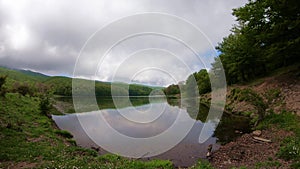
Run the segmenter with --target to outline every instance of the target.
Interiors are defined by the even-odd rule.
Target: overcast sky
[[[95,1],[73,0],[0,0],[0,65],[13,68],[28,69],[51,75],[59,75],[72,76],[75,69],[75,76],[105,81],[120,81],[140,83],[155,85],[166,85],[184,80],[192,72],[209,67],[215,55],[214,46],[230,33],[230,30],[236,19],[231,15],[232,9],[244,5],[248,0],[216,0],[212,1],[204,0],[99,0]],[[170,14],[182,18],[179,23],[171,24],[166,19],[144,17],[144,19],[136,20],[129,16],[148,12]],[[117,42],[123,38],[122,42],[115,44],[105,56],[99,55],[104,41]],[[163,36],[159,34],[146,34],[142,31],[145,27],[151,30],[158,30],[157,33],[167,34],[166,31],[175,36],[173,39],[168,36]],[[191,31],[189,23],[194,25],[202,32],[202,38]],[[124,31],[128,34],[143,33],[138,36],[127,38],[121,36]],[[198,45],[196,53],[189,49],[190,45]],[[178,30],[184,35],[179,38],[174,35]],[[101,29],[107,29],[108,33],[101,35]],[[123,17],[122,23],[113,24],[117,22]],[[201,61],[197,61],[196,57],[202,57]],[[187,26],[179,25],[185,22]],[[82,48],[82,55],[78,56]],[[82,47],[86,44],[86,48]]]

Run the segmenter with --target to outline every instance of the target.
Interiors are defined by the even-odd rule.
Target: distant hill
[[[36,72],[29,70],[18,70],[17,68],[16,72],[17,71],[30,76],[33,77],[34,77],[39,80],[45,80],[49,78],[50,76],[37,72]]]
[[[0,75],[7,75],[9,80],[12,81],[25,82],[29,83],[36,82],[41,82],[50,77],[43,74],[35,72],[34,72],[27,70],[22,70],[12,69],[0,66]]]
[[[48,76],[38,72],[34,72],[29,70],[24,70],[12,69],[4,67],[0,67],[0,75],[8,75],[7,82],[9,88],[14,88],[12,87],[15,82],[22,83],[26,83],[33,87],[34,87],[36,83],[42,83],[46,85],[51,87],[56,95],[71,96],[72,94],[72,78],[60,76]],[[128,84],[124,83],[115,83],[107,82],[95,81],[95,94],[98,96],[111,96],[111,85],[113,84],[115,90],[117,94],[123,96],[123,95],[138,96],[146,96],[150,94],[152,90],[159,90],[164,88],[160,87],[147,86],[139,84],[130,84],[128,89]],[[86,87],[85,89],[84,85],[80,87],[83,95],[84,93],[88,93]],[[80,82],[86,82],[89,80],[81,79],[76,79]]]

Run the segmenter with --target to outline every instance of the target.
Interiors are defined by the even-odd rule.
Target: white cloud
[[[169,0],[165,1],[155,0],[114,0],[88,1],[78,0],[74,1],[70,0],[46,0],[42,1],[36,0],[19,1],[17,0],[0,0],[0,65],[16,68],[23,68],[30,69],[53,75],[72,75],[74,68],[76,59],[83,45],[86,41],[95,31],[109,23],[122,17],[145,12],[160,12],[178,16],[187,20],[199,28],[209,39],[214,47],[224,36],[228,35],[230,28],[234,23],[234,19],[231,14],[231,9],[243,5],[247,0],[230,0],[226,1],[222,0],[211,1],[197,0]],[[97,50],[101,50],[101,46],[94,46],[90,53],[89,59],[78,65],[79,77],[94,78],[101,80],[111,80],[115,71],[125,58],[137,51],[149,48],[163,49],[176,54],[178,58],[165,57],[161,56],[153,64],[170,72],[175,75],[178,81],[184,80],[189,72],[182,64],[184,62],[191,71],[196,71],[205,66],[200,63],[195,61],[195,57],[191,51],[176,40],[164,37],[146,35],[139,37],[134,37],[119,44],[111,51],[103,61],[97,74],[89,74],[89,69],[97,69],[98,62],[100,58],[97,54]],[[132,80],[143,83],[165,85],[171,83],[172,80],[166,75],[158,74],[157,70],[153,71],[146,71]],[[141,59],[131,60],[130,67],[126,68],[122,68],[122,72],[115,76],[121,79],[130,79],[131,71],[143,64],[150,64],[145,52]],[[197,51],[207,65],[212,61],[212,57],[203,57],[212,54],[212,47],[206,42],[198,40],[192,38],[186,40],[187,43],[196,44],[203,42],[202,48]],[[135,24],[136,27],[145,26],[174,31],[181,28],[166,24],[156,25],[149,25],[147,19]],[[193,33],[187,29],[184,32],[185,37],[193,37]],[[118,37],[113,35],[107,35],[106,39]],[[132,31],[139,28],[131,27]],[[177,61],[180,57],[181,61]]]

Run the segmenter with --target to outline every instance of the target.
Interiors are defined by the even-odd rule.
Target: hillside
[[[0,139],[0,168],[142,168],[172,168],[172,165],[169,161],[155,160],[147,162],[137,161],[128,159],[115,155],[110,155],[98,156],[96,151],[77,147],[72,135],[66,131],[59,130],[55,125],[51,118],[47,117],[47,115],[42,113],[40,107],[41,99],[37,97],[22,96],[17,93],[7,93],[5,97],[0,97],[0,137],[3,139]],[[46,114],[60,114],[55,109],[51,108]]]
[[[6,88],[10,90],[14,90],[20,86],[28,86],[29,90],[40,90],[36,88],[46,85],[52,89],[55,95],[68,96],[72,96],[72,78],[60,76],[48,76],[40,73],[27,70],[21,70],[13,69],[2,67],[0,67],[0,76],[7,76]],[[128,84],[122,83],[113,83],[113,85],[119,96],[120,95],[141,96],[145,96],[149,95],[152,90],[162,89],[162,87],[156,87],[148,86],[137,84],[129,84],[129,90],[127,90]],[[112,82],[107,82],[95,81],[95,92],[96,96],[111,96],[111,88]],[[90,82],[87,80],[81,79],[77,79],[77,82],[83,83],[86,82]],[[87,89],[82,88],[82,92],[83,96]]]
[[[39,73],[26,70],[22,70],[12,69],[0,66],[0,75],[6,75],[8,76],[10,80],[14,81],[23,82],[30,82],[28,83],[35,82],[41,82],[49,78],[49,76]]]
[[[300,165],[300,143],[300,111],[299,107],[300,103],[300,71],[299,63],[295,65],[279,69],[268,76],[263,78],[259,78],[247,84],[238,84],[229,86],[227,97],[226,111],[234,115],[246,116],[252,119],[253,130],[256,132],[243,134],[241,137],[234,141],[224,145],[217,151],[213,153],[211,162],[214,167],[219,168],[245,167],[246,168],[298,168]],[[256,140],[253,137],[260,137],[271,141],[270,143]]]

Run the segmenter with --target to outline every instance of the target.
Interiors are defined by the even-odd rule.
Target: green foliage
[[[0,89],[2,89],[2,86],[5,84],[7,76],[0,76]]]
[[[269,128],[273,125],[277,125],[279,128],[295,132],[297,135],[297,132],[300,136],[300,128],[299,117],[296,115],[289,112],[284,111],[279,114],[272,113],[266,116],[263,120],[257,127],[261,129],[265,128]]]
[[[71,78],[63,77],[49,77],[44,83],[47,85],[51,86],[51,87],[53,90],[55,95],[70,96],[72,95],[72,80]]]
[[[261,120],[265,115],[265,111],[267,108],[268,107],[266,103],[265,103],[263,98],[257,93],[253,90],[249,88],[243,89],[237,88],[233,88],[230,93],[229,98],[232,100],[236,100],[240,102],[245,101],[251,104],[256,107],[257,110],[259,115],[259,119],[256,120]]]
[[[54,134],[55,133],[66,138],[73,138],[73,135],[69,132],[65,130],[54,130]]]
[[[4,85],[6,81],[7,76],[0,76],[0,96],[3,96],[1,97],[5,96],[6,92],[6,87],[5,89]]]
[[[29,83],[34,82],[41,82],[45,80],[48,76],[33,72],[29,73],[29,71],[17,70],[7,68],[3,67],[0,66],[0,74],[9,76],[10,82],[25,82]]]
[[[39,109],[41,113],[45,115],[49,114],[50,109],[51,111],[52,105],[50,99],[48,95],[42,95],[40,98]]]
[[[207,93],[211,91],[211,86],[209,77],[208,73],[206,69],[202,69],[198,72],[196,72],[191,75],[187,78],[186,83],[185,89],[187,94],[187,96],[191,97]],[[197,93],[198,90],[198,95]]]
[[[76,83],[78,83],[77,89],[78,93],[75,94],[82,96],[89,95],[94,92],[96,96],[111,96],[111,85],[115,86],[114,90],[116,90],[118,95],[143,96],[149,95],[154,88],[147,86],[135,84],[115,83],[95,81],[96,82],[82,79],[74,79],[66,77],[50,77],[39,73],[33,72],[26,70],[14,70],[2,67],[0,67],[0,77],[7,77],[5,85],[3,79],[3,83],[1,86],[2,90],[0,91],[4,96],[4,91],[11,91],[19,93],[24,96],[26,95],[33,96],[38,96],[53,90],[54,95],[68,96],[72,96],[72,82],[75,80]],[[90,88],[91,84],[94,88]]]
[[[233,27],[232,34],[224,38],[222,42],[215,48],[221,52],[219,57],[224,67],[227,81],[230,84],[248,81],[260,76],[264,75],[278,68],[299,62],[298,53],[299,55],[300,36],[299,32],[300,26],[299,21],[300,19],[299,4],[297,0],[282,0],[278,1],[274,0],[251,0],[244,6],[233,10],[233,15],[237,18],[238,24]],[[213,65],[213,70],[217,69],[217,61]]]
[[[129,87],[129,96],[147,96],[151,93],[152,89],[150,87],[141,85],[134,84],[130,84]]]
[[[272,89],[268,90],[268,91],[264,93],[264,97],[266,98],[267,102],[267,104],[271,104],[273,100],[274,100],[280,97],[280,93],[281,93],[279,89]]]
[[[0,160],[1,158],[0,168],[8,168],[12,165],[16,165],[21,162],[24,162],[28,164],[34,164],[33,168],[121,168],[154,168],[164,168],[168,169],[174,167],[170,161],[156,160],[145,162],[137,160],[132,160],[113,155],[98,156],[96,151],[86,149],[74,146],[75,142],[70,138],[70,134],[66,132],[53,129],[53,121],[40,113],[39,106],[40,99],[37,97],[24,97],[14,93],[7,93],[5,98],[3,97],[0,98],[0,138],[6,138],[4,139],[0,139]],[[68,138],[57,136],[60,135],[67,136]]]
[[[50,86],[54,89],[54,94],[56,95],[67,96],[72,96],[72,81],[76,80],[75,81],[77,87],[75,95],[82,96],[86,95],[90,95],[91,93],[95,93],[96,96],[111,96],[112,85],[113,86],[114,94],[121,96],[127,95],[132,96],[146,96],[150,94],[152,90],[150,87],[141,85],[133,84],[127,85],[129,84],[121,83],[113,83],[96,81],[96,82],[86,80],[82,79],[73,79],[65,77],[51,77],[44,83]],[[93,89],[89,88],[89,86],[95,86],[93,91],[92,92]]]
[[[299,160],[300,158],[300,141],[299,137],[298,139],[294,137],[287,137],[289,138],[285,138],[281,145],[279,152],[276,154],[281,158],[287,160]]]
[[[195,165],[190,168],[192,169],[214,169],[210,164],[208,161],[200,160],[201,161],[197,161],[199,162]]]
[[[281,144],[279,151],[277,154],[280,158],[287,160],[293,160],[293,164],[292,164],[296,169],[298,165],[299,167],[300,161],[300,120],[299,116],[296,115],[289,112],[284,111],[279,114],[272,113],[272,114],[266,116],[260,124],[259,123],[258,129],[269,128],[275,125],[276,126],[281,129],[288,130],[286,131],[291,131],[295,134],[292,136],[285,138]]]
[[[180,94],[180,90],[179,85],[171,84],[173,85],[169,85],[168,87],[163,90],[163,91],[165,94],[170,96],[171,95],[175,95]]]
[[[24,96],[29,95],[29,96],[33,96],[34,93],[32,92],[34,92],[32,87],[30,86],[28,85],[30,84],[25,83],[21,84],[16,82],[14,85],[14,87],[13,91],[20,94]]]
[[[259,169],[263,168],[270,169],[275,168],[279,168],[281,165],[281,163],[277,161],[267,161],[263,162],[260,162],[256,164],[255,168]]]

